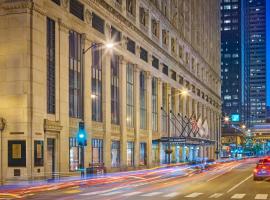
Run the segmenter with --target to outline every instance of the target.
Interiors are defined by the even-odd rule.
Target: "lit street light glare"
[[[227,122],[229,122],[229,117],[227,115],[225,118],[224,116],[224,121]]]
[[[114,47],[114,43],[110,42],[108,43],[104,46],[108,49],[112,49]]]

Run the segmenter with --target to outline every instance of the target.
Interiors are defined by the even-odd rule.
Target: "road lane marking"
[[[255,199],[264,200],[268,198],[268,194],[257,194],[255,197]]]
[[[233,199],[240,199],[245,198],[243,197],[247,194],[235,194],[230,198]]]
[[[177,192],[172,192],[172,193],[162,196],[165,197],[175,197],[179,195],[181,193]]]
[[[111,188],[110,190],[106,190],[93,192],[83,193],[79,195],[85,196],[88,196],[93,195],[100,194],[108,192],[111,192],[112,190]]]
[[[122,191],[112,191],[114,192],[104,193],[100,195],[102,196],[109,196],[117,194],[122,193]]]
[[[141,195],[142,196],[148,197],[155,196],[163,193],[161,192],[151,192],[153,193],[149,193]]]
[[[121,195],[124,196],[132,196],[137,195],[143,193],[141,192],[130,192],[132,193],[128,193]]]
[[[63,193],[68,194],[74,194],[82,192],[80,191],[82,190],[78,190],[72,189],[74,190],[68,190],[63,192]]]
[[[216,193],[212,195],[208,198],[218,198],[222,196],[224,194],[222,193]]]
[[[203,194],[204,193],[192,193],[190,194],[185,196],[185,197],[190,198],[195,198]]]
[[[253,174],[252,174],[246,178],[231,188],[226,192],[228,193],[240,186],[242,184],[253,176]]]

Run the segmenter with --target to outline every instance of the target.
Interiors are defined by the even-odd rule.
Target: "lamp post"
[[[176,96],[181,95],[185,96],[188,95],[188,91],[184,89],[182,91],[176,94],[172,95],[169,93],[168,92],[167,99],[168,97],[167,112],[168,112],[167,115],[167,131],[168,143],[168,147],[169,148],[165,149],[165,154],[169,155],[168,156],[168,164],[172,163],[171,162],[171,158],[170,157],[172,152],[171,145],[169,140],[170,136],[170,112],[171,114],[170,103],[171,97],[175,97]]]
[[[4,130],[6,126],[6,120],[4,118],[0,118],[0,126],[1,142],[1,150],[0,154],[1,158],[1,184],[3,184],[3,138],[2,133]]]

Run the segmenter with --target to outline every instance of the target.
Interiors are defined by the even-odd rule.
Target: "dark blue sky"
[[[266,0],[266,23],[267,31],[266,35],[267,43],[267,59],[266,57],[267,61],[267,87],[266,85],[267,89],[267,105],[269,105],[270,107],[270,86],[269,88],[270,80],[270,37],[268,37],[270,34],[270,0]]]

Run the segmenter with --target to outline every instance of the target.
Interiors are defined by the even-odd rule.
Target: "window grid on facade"
[[[119,167],[120,165],[120,141],[114,141],[113,139],[111,146],[111,166],[114,167]]]
[[[101,122],[102,120],[102,51],[100,47],[98,46],[93,46],[92,51],[92,86],[91,84],[92,90],[91,96],[92,102],[92,120],[95,121]]]
[[[121,40],[121,32],[117,30],[117,29],[112,26],[111,29],[111,37],[114,42],[120,42]]]
[[[168,113],[167,108],[167,85],[168,84],[164,83],[162,85],[162,106],[163,110],[162,115],[162,131],[165,132],[167,131],[167,111]]]
[[[101,139],[92,139],[92,162],[93,164],[100,163],[100,164],[103,163],[103,140]]]
[[[127,109],[127,126],[130,127],[134,127],[134,65],[130,64],[128,64],[127,67],[127,101]]]
[[[55,23],[52,19],[48,18],[47,19],[47,112],[53,114],[55,113]]]
[[[135,42],[129,38],[127,38],[127,50],[134,54],[135,54]]]
[[[114,124],[119,124],[119,57],[120,56],[113,54],[111,60],[111,122]]]
[[[168,70],[169,70],[167,65],[164,64],[163,67],[162,72],[166,75],[168,76]]]
[[[61,1],[60,3],[60,0],[52,0],[52,2],[57,3],[55,4],[60,5]]]
[[[140,58],[146,62],[148,62],[148,52],[144,49],[141,47],[140,50]]]
[[[146,165],[147,163],[147,154],[146,143],[145,142],[141,142],[140,145],[140,165]]]
[[[152,56],[152,66],[157,69],[159,69],[159,59],[154,56]]]
[[[157,128],[158,122],[158,106],[157,102],[158,96],[158,82],[157,78],[154,77],[152,80],[152,129],[153,131],[157,131],[158,127]]]
[[[92,27],[98,31],[104,34],[104,24],[105,24],[104,20],[94,13],[91,15],[93,15],[92,22]]]
[[[140,127],[141,129],[145,129],[147,128],[146,123],[147,119],[146,108],[146,73],[143,71],[141,71],[140,74]]]
[[[82,118],[82,107],[83,105],[82,100],[82,61],[81,63],[82,57],[81,34],[78,33],[74,31],[70,31],[69,34],[69,111],[70,117],[78,118]]]
[[[77,0],[72,0],[68,3],[70,3],[69,5],[70,9],[70,13],[82,20],[84,20],[84,5]]]
[[[134,166],[134,142],[129,141],[128,143],[127,141],[127,165],[130,166]]]

